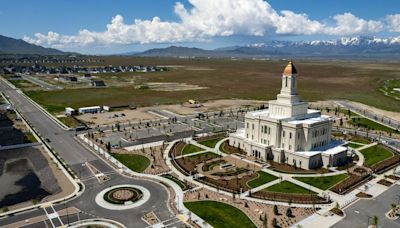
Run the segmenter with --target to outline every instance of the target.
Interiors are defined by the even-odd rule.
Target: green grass
[[[348,146],[355,149],[358,148],[363,147],[361,146],[365,146],[363,145],[353,143],[349,142],[351,143],[348,143]]]
[[[258,171],[258,177],[254,179],[247,182],[247,185],[252,188],[254,188],[262,185],[275,180],[279,178],[275,176],[268,173],[262,171]]]
[[[191,211],[203,219],[209,224],[216,228],[223,228],[227,227],[232,228],[256,228],[256,226],[247,216],[247,215],[237,208],[228,204],[218,202],[214,201],[199,201],[195,202],[185,202],[184,205]]]
[[[372,130],[376,130],[383,131],[393,133],[397,132],[396,131],[396,130],[386,126],[379,123],[366,118],[354,118],[350,120],[349,123],[354,126],[361,127]]]
[[[292,177],[295,179],[313,186],[320,189],[325,190],[329,189],[330,188],[338,183],[342,181],[348,177],[348,175],[344,174],[340,174],[338,175],[333,176],[311,177]]]
[[[33,143],[37,142],[37,140],[34,136],[32,132],[27,132],[25,133],[26,141],[29,143]]]
[[[20,89],[36,89],[41,88],[41,87],[29,81],[21,79],[22,80],[9,80],[9,82],[10,82],[16,87]]]
[[[77,120],[72,117],[68,116],[64,117],[58,117],[59,120],[67,126],[71,128],[75,128],[79,126],[80,125],[81,125]]]
[[[263,191],[276,192],[283,193],[287,193],[306,194],[318,194],[310,190],[297,185],[288,181],[282,181],[282,182],[271,186],[264,189]]]
[[[222,137],[217,137],[219,138],[207,139],[209,140],[199,141],[198,143],[211,148],[214,148],[219,141],[223,139]]]
[[[358,117],[359,115],[357,113],[350,111],[347,109],[339,109],[339,113],[346,114],[344,115],[348,116],[350,112],[350,117]]]
[[[182,151],[182,155],[190,154],[193,153],[198,152],[204,150],[201,148],[191,144],[186,144],[188,145],[185,145]]]
[[[364,144],[370,144],[371,142],[369,140],[361,138],[354,138],[350,141],[353,142]]]
[[[163,174],[162,177],[164,177],[174,182],[183,190],[187,190],[188,188],[188,186],[182,181],[176,177],[170,174]]]
[[[133,154],[123,154],[111,153],[111,155],[123,164],[133,171],[141,173],[142,172],[150,165],[150,160],[146,157],[141,155]]]
[[[392,156],[393,156],[393,153],[382,146],[380,145],[376,145],[362,150],[360,151],[364,156],[365,160],[364,165],[369,167],[375,164]]]
[[[188,156],[184,158],[186,159],[193,160],[198,158],[201,157],[205,157],[205,156],[209,158],[216,158],[220,156],[212,152],[204,152],[206,153],[197,154],[192,156]]]

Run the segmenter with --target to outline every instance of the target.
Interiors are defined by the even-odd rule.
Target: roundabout
[[[150,197],[150,192],[146,188],[136,185],[131,185],[128,184],[124,185],[119,185],[111,187],[104,189],[96,195],[95,202],[100,206],[107,209],[112,210],[125,210],[134,208],[142,205],[147,202]]]

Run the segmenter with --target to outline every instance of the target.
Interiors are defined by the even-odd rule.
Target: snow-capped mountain
[[[136,55],[151,56],[188,56],[211,57],[276,57],[280,58],[293,57],[291,58],[300,57],[333,58],[351,58],[388,59],[400,59],[400,36],[396,37],[384,38],[360,36],[354,37],[347,37],[331,40],[294,41],[290,41],[272,40],[261,43],[257,43],[241,46],[235,46],[219,48],[214,50],[207,50],[182,47],[173,47],[149,50],[145,52]]]

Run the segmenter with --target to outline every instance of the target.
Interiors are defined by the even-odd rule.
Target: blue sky
[[[114,53],[175,45],[193,46],[210,49],[219,47],[252,43],[273,39],[294,40],[331,39],[343,36],[365,35],[384,37],[400,35],[400,2],[396,0],[337,0],[333,1],[303,0],[249,0],[127,0],[39,0],[32,1],[24,0],[0,0],[0,34],[16,38],[23,38],[27,41],[44,46],[89,53]],[[112,25],[107,29],[108,24]]]

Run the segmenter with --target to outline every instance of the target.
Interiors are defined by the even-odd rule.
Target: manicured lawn
[[[277,179],[279,178],[275,176],[262,171],[258,171],[258,177],[256,179],[250,180],[247,184],[249,187],[254,188],[262,185]]]
[[[362,150],[360,151],[364,156],[365,160],[364,165],[369,166],[371,166],[375,164],[392,156],[393,156],[393,153],[382,146],[378,145],[376,145]]]
[[[216,158],[220,156],[212,152],[204,152],[206,153],[195,154],[197,155],[189,156],[185,157],[185,159],[189,159],[192,160],[196,159],[200,157],[207,157],[211,159],[212,158]]]
[[[111,153],[111,155],[126,166],[133,171],[141,173],[142,172],[150,165],[150,160],[146,157],[141,155],[133,154],[123,154]]]
[[[379,123],[366,118],[353,118],[349,123],[355,126],[361,127],[373,130],[377,130],[394,133],[397,131],[393,129],[383,125]]]
[[[232,228],[249,228],[256,227],[254,223],[247,217],[247,215],[237,208],[228,204],[218,202],[214,201],[199,201],[195,202],[187,202],[183,204],[191,211],[203,219],[209,224],[216,228],[223,228],[227,227]]]
[[[362,147],[363,145],[352,143],[348,143],[348,146],[355,149],[358,148]]]
[[[223,139],[224,138],[218,137],[219,138],[210,139],[202,141],[197,142],[205,146],[212,148],[214,148],[219,141]]]
[[[340,174],[338,175],[333,176],[317,177],[294,177],[294,179],[295,179],[313,186],[320,189],[325,190],[329,189],[330,188],[336,184],[340,182],[348,177],[346,174]]]
[[[361,138],[355,138],[350,141],[353,142],[364,144],[370,144],[371,142],[369,140]]]
[[[307,194],[318,194],[314,192],[302,187],[288,181],[283,181],[280,183],[276,184],[264,189],[264,191],[274,192],[287,193]]]
[[[201,148],[191,144],[187,144],[183,149],[182,151],[182,155],[190,154],[193,153],[198,152],[204,150]]]

